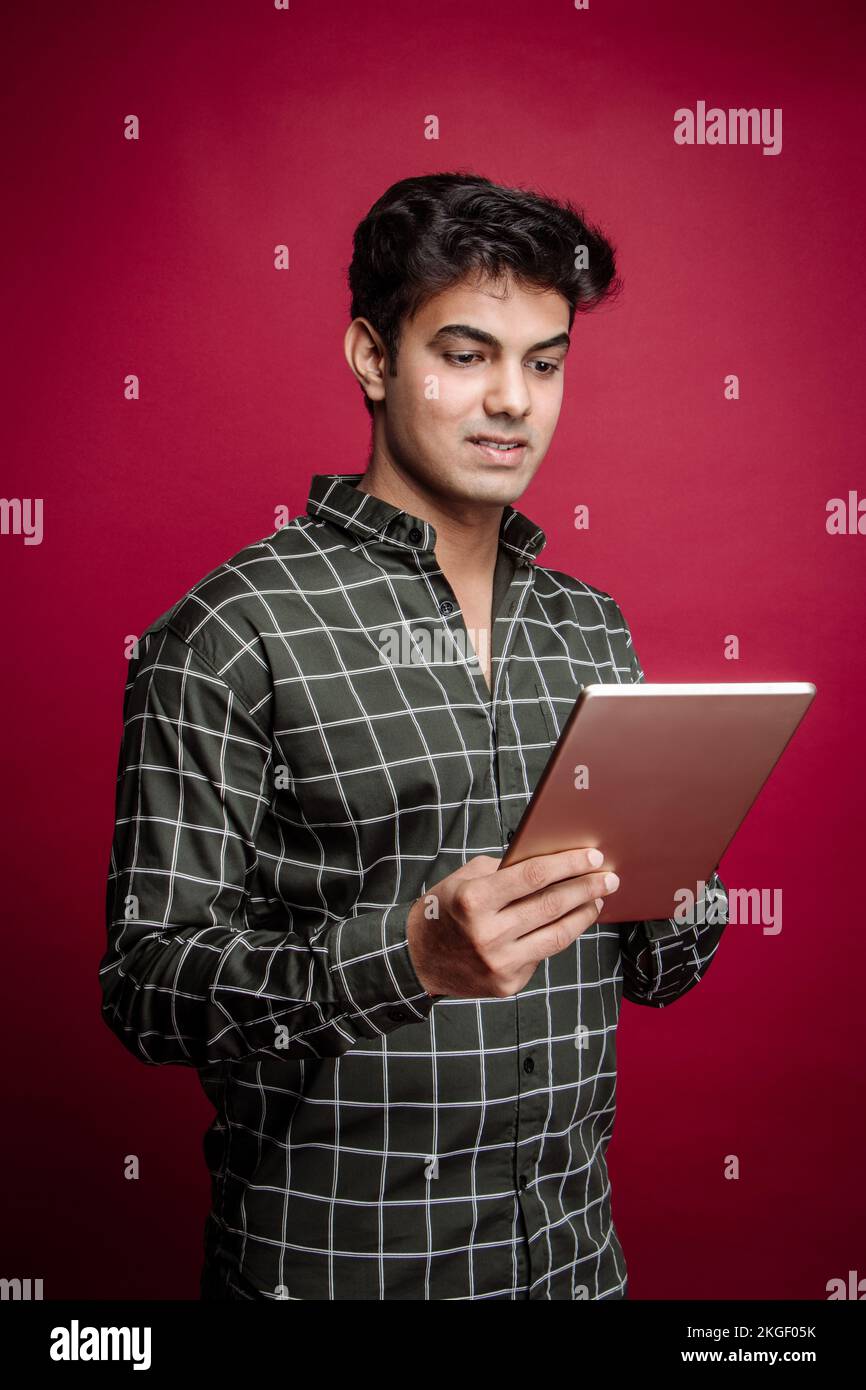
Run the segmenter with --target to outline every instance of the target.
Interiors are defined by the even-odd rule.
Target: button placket
[[[457,623],[464,634],[462,649],[465,660],[459,663],[465,671],[477,700],[484,712],[492,731],[494,727],[493,715],[491,707],[492,701],[476,654],[476,667],[472,666],[469,659],[470,643],[469,636],[457,597],[438,565],[435,573],[428,573],[435,595],[437,580],[452,597],[439,600],[437,604],[439,616],[449,619],[453,613],[458,615]],[[454,627],[446,622],[452,641],[454,641]]]
[[[514,827],[505,829],[502,817],[502,793],[511,789],[510,767],[500,752],[497,735],[498,726],[497,697],[500,687],[500,680],[505,679],[504,669],[506,665],[505,658],[514,639],[515,625],[506,624],[501,659],[496,649],[496,644],[498,621],[494,618],[492,643],[493,695],[491,699],[495,757],[497,800],[502,839],[502,843],[509,842],[514,835]],[[534,570],[527,581],[521,582],[516,578],[517,571],[504,597],[500,611],[509,619],[514,618],[524,606],[534,578]]]
[[[508,649],[508,644],[513,632],[513,625],[506,625],[503,649],[501,655],[497,651],[497,631],[499,624],[499,614],[493,614],[491,638],[491,666],[493,687],[490,701],[495,710],[504,657]],[[504,597],[502,608],[506,617],[514,618],[525,601],[526,596],[531,586],[533,575],[530,575],[529,581],[521,583],[514,577]]]

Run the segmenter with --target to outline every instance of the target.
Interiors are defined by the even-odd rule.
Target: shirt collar
[[[314,519],[325,520],[366,541],[379,540],[404,548],[433,550],[437,534],[431,523],[370,494],[358,491],[356,484],[364,475],[360,473],[346,474],[313,474],[306,513]],[[520,562],[531,564],[546,543],[545,532],[528,517],[505,503],[500,529],[500,543]]]

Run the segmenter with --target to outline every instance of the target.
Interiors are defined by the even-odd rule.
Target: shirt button
[[[409,540],[413,543],[418,543],[422,538],[422,531],[415,527],[413,527],[409,532]]]
[[[444,615],[450,614],[454,609],[454,605],[450,600],[445,600],[439,604],[439,611]]]
[[[506,841],[509,842],[512,840],[514,833],[512,829],[508,829],[506,836]]]
[[[533,1057],[529,1056],[524,1059],[523,1068],[525,1072],[530,1073],[534,1070],[534,1062]]]
[[[520,1190],[525,1190],[528,1184],[528,1180],[525,1174],[521,1174],[518,1181]]]
[[[403,1010],[399,1008],[393,1008],[388,1010],[388,1018],[396,1023],[404,1020],[405,1014]]]

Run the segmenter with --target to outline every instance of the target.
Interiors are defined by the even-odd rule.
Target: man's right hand
[[[617,876],[596,868],[604,860],[599,850],[577,849],[533,857],[498,870],[499,859],[488,855],[477,856],[439,882],[413,904],[406,923],[410,957],[421,984],[430,995],[471,998],[507,997],[520,992],[542,960],[569,947],[597,918],[605,897],[620,885]],[[426,903],[433,898],[439,916],[425,916]]]

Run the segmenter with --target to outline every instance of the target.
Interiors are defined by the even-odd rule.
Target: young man
[[[144,633],[126,688],[108,902],[109,945],[101,967],[106,1022],[142,1062],[196,1067],[217,1114],[204,1139],[214,1198],[207,1226],[203,1297],[247,1299],[610,1299],[627,1295],[626,1265],[612,1219],[605,1155],[615,1119],[616,1027],[622,998],[662,1008],[694,986],[708,969],[723,931],[727,894],[715,873],[693,927],[658,920],[600,927],[597,910],[617,884],[584,848],[496,868],[582,685],[644,679],[622,613],[610,594],[537,563],[545,533],[513,506],[540,467],[557,423],[573,320],[617,289],[612,246],[569,205],[458,173],[401,180],[382,196],[355,232],[346,356],[373,418],[367,473],[315,474],[306,513],[209,573]]]

